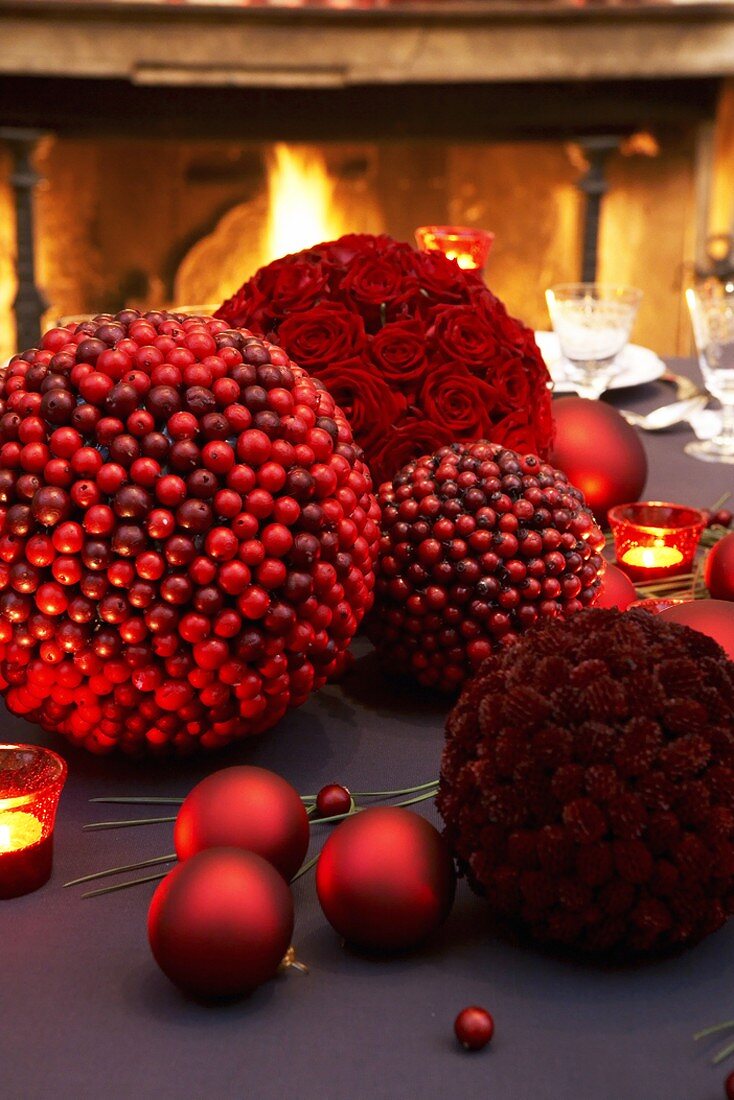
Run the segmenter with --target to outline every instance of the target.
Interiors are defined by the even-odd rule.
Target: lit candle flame
[[[680,563],[683,559],[683,554],[676,548],[663,545],[656,545],[649,547],[637,546],[629,549],[623,556],[623,562],[628,565],[645,568],[668,568]]]
[[[0,851],[8,851],[12,849],[11,836],[11,830],[9,825],[0,825]]]
[[[33,814],[20,811],[7,811],[0,813],[0,852],[17,851],[30,846],[41,840],[43,832],[42,824]]]

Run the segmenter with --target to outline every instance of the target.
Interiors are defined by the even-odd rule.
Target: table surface
[[[87,872],[171,851],[171,825],[83,834],[81,824],[123,808],[89,806],[89,797],[118,794],[184,795],[203,775],[222,766],[245,762],[273,768],[305,793],[335,779],[355,789],[390,789],[415,785],[437,775],[446,705],[421,691],[384,682],[367,643],[358,643],[355,667],[341,686],[328,686],[263,737],[210,758],[142,765],[123,759],[93,759],[2,711],[1,739],[53,744],[69,761],[69,777],[57,822],[55,871],[50,884],[34,895],[0,904],[0,1095],[15,1100],[49,1097],[159,1097],[275,1098],[487,1098],[513,1100],[717,1100],[728,1067],[711,1068],[712,1044],[693,1044],[695,1029],[733,1016],[734,923],[681,956],[634,967],[613,968],[571,961],[489,937],[483,904],[461,883],[453,912],[437,939],[417,953],[389,961],[364,958],[346,949],[319,913],[312,873],[295,884],[297,950],[312,972],[280,976],[240,1003],[212,1008],[182,998],[152,963],[146,940],[146,913],[153,887],[144,886],[85,901],[79,888],[62,890],[62,882]],[[734,485],[731,467],[700,463],[682,454],[690,430],[682,426],[664,434],[643,436],[651,465],[646,495],[706,506]],[[490,1049],[466,1055],[452,1039],[455,1013],[472,1002],[486,1006],[496,1018],[496,1033]],[[672,398],[670,387],[657,383],[614,395],[613,404],[645,410]],[[678,360],[673,369],[694,369]]]

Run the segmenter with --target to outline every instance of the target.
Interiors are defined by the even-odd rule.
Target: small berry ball
[[[346,787],[336,784],[328,784],[318,791],[316,802],[316,808],[319,817],[330,817],[339,815],[348,814],[352,806],[352,797],[350,792]]]
[[[728,528],[731,526],[733,515],[731,511],[726,509],[721,509],[711,514],[708,524],[710,526],[719,526],[724,528]]]
[[[494,1023],[492,1015],[480,1006],[471,1006],[462,1010],[458,1015],[454,1023],[454,1029],[457,1039],[466,1050],[475,1051],[483,1049],[492,1039],[494,1031]]]
[[[388,668],[413,675],[420,683],[452,693],[493,652],[514,642],[530,627],[549,618],[566,618],[595,602],[600,584],[603,537],[579,490],[569,484],[565,475],[531,454],[525,456],[484,440],[469,444],[452,444],[410,463],[380,487],[378,497],[382,510],[382,531],[377,569],[376,602],[366,628]]]
[[[47,333],[40,348],[17,354],[0,373],[0,689],[10,710],[96,753],[187,753],[198,747],[213,749],[269,728],[342,669],[349,644],[373,599],[378,510],[369,476],[344,415],[324,388],[270,343],[215,318],[128,309]],[[318,426],[325,421],[335,426],[331,435]]]

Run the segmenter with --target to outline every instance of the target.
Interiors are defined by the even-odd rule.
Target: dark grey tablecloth
[[[84,756],[2,711],[1,739],[48,742],[68,757],[70,773],[58,820],[55,872],[51,883],[36,895],[0,903],[0,1096],[21,1100],[49,1097],[315,1098],[484,1098],[495,1100],[712,1100],[723,1095],[724,1069],[709,1066],[710,1044],[693,1045],[694,1029],[734,1015],[734,923],[680,958],[619,970],[567,961],[488,937],[482,904],[462,884],[454,910],[437,942],[415,955],[385,962],[362,958],[344,949],[317,909],[312,875],[295,884],[298,952],[311,966],[310,977],[293,973],[270,983],[241,1004],[210,1009],[186,1000],[159,974],[148,952],[145,930],[149,885],[84,902],[78,889],[61,890],[62,882],[88,871],[171,851],[170,825],[95,834],[81,832],[81,824],[102,815],[87,802],[92,795],[135,793],[182,795],[209,770],[241,761],[276,769],[305,793],[336,779],[358,790],[410,786],[437,775],[445,708],[416,689],[402,692],[382,681],[365,644],[346,684],[327,688],[260,740],[213,758],[163,766]],[[696,462],[681,451],[690,431],[684,427],[644,439],[651,465],[647,496],[706,505],[733,485],[732,468]],[[471,1002],[486,1006],[496,1018],[496,1035],[490,1048],[478,1055],[464,1054],[452,1039],[456,1012]],[[615,397],[615,403],[646,410],[672,397],[670,387],[656,384]]]

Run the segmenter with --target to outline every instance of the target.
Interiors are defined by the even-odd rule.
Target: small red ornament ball
[[[632,583],[623,571],[614,565],[608,564],[603,575],[600,589],[593,606],[609,609],[615,608],[624,612],[631,604],[637,600],[637,594]]]
[[[348,788],[338,784],[327,784],[319,790],[316,800],[316,810],[320,818],[330,817],[348,813],[352,805],[352,797]]]
[[[734,532],[723,538],[712,547],[707,556],[705,566],[704,578],[706,586],[712,598],[721,600],[734,601]]]
[[[290,879],[302,864],[309,842],[309,825],[307,813],[298,792],[281,776],[262,768],[242,765],[224,769],[210,775],[196,785],[183,802],[174,826],[174,842],[178,860],[185,861],[206,849],[228,847],[254,852],[272,864],[286,880]]]
[[[677,604],[660,612],[660,618],[685,625],[710,636],[722,647],[730,659],[734,661],[734,605],[724,600],[703,599]]]
[[[453,863],[442,837],[433,825],[415,813],[396,807],[376,807],[356,814],[339,825],[324,846],[316,869],[316,887],[322,910],[334,929],[350,943],[364,949],[382,952],[406,950],[419,944],[441,925],[449,913],[454,898],[455,878]]]
[[[573,397],[565,397],[552,402],[556,432],[550,462],[566,474],[570,482],[583,492],[586,502],[600,522],[605,522],[608,510],[615,505],[639,500],[645,485],[648,467],[646,454],[638,434],[615,409],[603,402]]]
[[[734,1100],[734,1070],[727,1077],[725,1081],[725,1094],[726,1100]]]
[[[289,887],[271,865],[258,855],[231,848],[220,848],[202,852],[176,867],[161,883],[155,891],[148,914],[148,937],[155,960],[169,979],[186,992],[205,998],[241,996],[250,992],[275,974],[291,943],[294,920],[293,902]]]
[[[454,1029],[457,1039],[466,1050],[475,1051],[483,1049],[493,1037],[494,1031],[494,1020],[490,1013],[480,1006],[469,1006],[459,1013],[454,1023]]]

